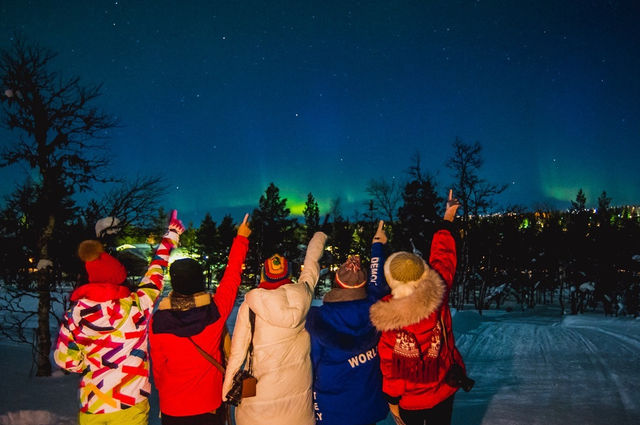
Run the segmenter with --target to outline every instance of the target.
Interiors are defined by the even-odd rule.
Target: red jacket
[[[391,399],[399,400],[399,405],[405,410],[418,410],[431,408],[454,394],[458,389],[445,384],[444,378],[451,364],[451,350],[456,361],[464,368],[461,356],[455,347],[450,310],[448,304],[448,297],[453,281],[456,265],[456,253],[455,242],[449,230],[439,230],[433,236],[429,264],[421,278],[413,283],[414,291],[409,295],[402,297],[387,296],[373,306],[370,311],[372,323],[382,332],[378,347],[383,377],[383,392]],[[415,336],[424,357],[434,345],[440,345],[439,363],[436,363],[429,379],[419,378],[410,378],[398,372],[398,367],[394,368],[394,347],[398,352],[399,337],[403,330]],[[438,325],[440,317],[446,330],[446,346],[444,337],[437,332],[434,338],[433,328]]]
[[[241,279],[242,266],[248,249],[248,238],[237,235],[232,245],[227,266],[224,275],[214,296],[204,293],[194,294],[195,307],[186,310],[173,308],[169,301],[170,297],[164,299],[152,319],[150,334],[151,357],[154,382],[159,394],[161,412],[173,416],[191,416],[214,411],[221,405],[222,395],[221,393],[223,374],[201,354],[187,337],[191,336],[198,345],[218,361],[222,363],[220,346],[224,325],[233,307]]]

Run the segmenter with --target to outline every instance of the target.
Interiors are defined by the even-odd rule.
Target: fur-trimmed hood
[[[380,331],[387,331],[397,329],[417,323],[429,316],[441,306],[445,296],[446,286],[440,275],[434,270],[427,266],[419,280],[404,284],[411,286],[413,290],[406,294],[402,291],[398,291],[394,288],[393,295],[377,302],[370,308],[370,318],[375,327]]]

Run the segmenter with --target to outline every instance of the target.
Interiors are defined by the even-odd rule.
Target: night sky
[[[580,187],[585,190],[590,206],[604,189],[617,205],[640,202],[640,8],[640,1],[537,0],[487,1],[243,1],[0,1],[0,46],[8,47],[15,31],[60,53],[54,67],[66,76],[80,75],[85,83],[103,83],[103,95],[96,104],[119,118],[120,127],[110,131],[111,171],[128,176],[166,172],[168,185],[164,208],[176,208],[197,225],[207,211],[218,221],[226,211],[238,219],[253,208],[270,182],[276,183],[294,213],[300,213],[309,191],[320,201],[321,214],[326,213],[332,198],[341,197],[345,214],[365,210],[366,186],[371,177],[404,180],[414,152],[420,152],[425,170],[435,175],[443,196],[453,177],[445,165],[456,136],[468,143],[480,142],[485,150],[482,176],[492,182],[509,184],[508,190],[496,199],[499,207],[517,203],[529,207],[542,203],[566,209]],[[4,195],[25,178],[24,166],[0,170]]]

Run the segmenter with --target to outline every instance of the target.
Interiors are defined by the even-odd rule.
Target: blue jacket
[[[372,258],[366,298],[344,301],[324,302],[322,306],[311,308],[307,317],[306,326],[311,338],[311,357],[313,369],[313,385],[314,407],[317,424],[330,425],[359,425],[370,424],[385,419],[388,414],[388,406],[382,391],[382,378],[377,348],[379,333],[369,320],[369,307],[390,291],[384,277],[383,269],[384,261],[383,244],[375,243],[372,247]]]

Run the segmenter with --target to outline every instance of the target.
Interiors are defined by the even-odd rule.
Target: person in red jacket
[[[203,271],[199,264],[193,259],[176,260],[169,269],[173,291],[160,302],[159,308],[153,315],[150,334],[151,359],[155,385],[158,390],[163,425],[214,425],[223,424],[225,417],[222,402],[222,386],[223,374],[204,354],[208,354],[219,363],[223,363],[221,344],[226,321],[232,310],[241,280],[242,267],[248,249],[250,230],[247,222],[248,213],[239,227],[231,248],[226,269],[214,296],[205,291]]]
[[[387,259],[384,266],[385,277],[392,293],[373,305],[370,310],[371,321],[382,334],[378,346],[383,378],[383,389],[397,422],[409,424],[449,425],[451,421],[454,394],[461,384],[452,380],[450,371],[456,370],[466,378],[463,360],[455,346],[452,330],[452,323],[448,300],[456,268],[456,246],[451,230],[446,229],[454,219],[458,204],[450,191],[445,214],[444,228],[436,231],[433,237],[428,265],[421,257],[409,252],[396,252]]]

